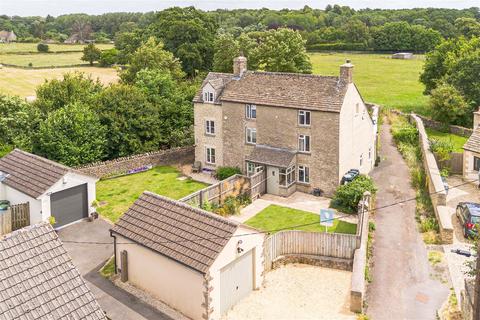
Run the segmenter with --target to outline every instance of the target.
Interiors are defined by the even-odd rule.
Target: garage
[[[221,289],[222,294],[220,300],[220,310],[221,314],[226,312],[240,300],[248,295],[253,289],[253,251],[248,252],[222,269],[220,277]]]
[[[83,184],[78,186],[54,193],[50,196],[52,217],[54,216],[56,222],[54,226],[56,228],[60,227],[79,220],[88,217],[88,209],[87,184]]]

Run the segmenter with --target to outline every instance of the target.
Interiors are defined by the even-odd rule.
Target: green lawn
[[[468,138],[449,133],[443,132],[428,128],[426,128],[426,132],[427,132],[429,138],[433,138],[433,139],[450,141],[453,143],[454,147],[454,152],[462,153],[464,144],[467,142]]]
[[[364,99],[368,102],[376,103],[389,108],[393,108],[408,112],[413,111],[419,114],[430,116],[427,107],[428,97],[423,95],[424,85],[419,82],[419,78],[424,62],[424,56],[418,54],[414,60],[399,60],[391,59],[390,55],[382,54],[340,53],[311,53],[310,56],[313,67],[314,74],[331,75],[339,75],[339,66],[344,63],[346,59],[350,59],[355,66],[354,73],[354,79]]]
[[[0,54],[9,53],[33,53],[37,52],[37,43],[0,43]],[[48,44],[50,52],[77,51],[82,51],[86,44]],[[105,50],[113,48],[113,44],[95,44],[96,47],[102,50]]]
[[[325,232],[325,227],[320,225],[320,215],[300,210],[274,205],[270,205],[253,217],[245,222],[245,224],[258,229],[266,231],[271,230],[277,230],[293,226],[319,222],[318,224],[297,228],[294,230],[299,230],[315,232]],[[344,233],[349,234],[355,234],[357,226],[358,225],[338,220],[334,220],[333,226],[328,228],[328,232]]]
[[[98,213],[115,223],[120,217],[134,202],[144,191],[149,191],[175,199],[179,199],[205,187],[205,184],[188,179],[179,181],[180,173],[175,167],[160,166],[162,167],[156,167],[148,171],[112,179],[102,180],[97,183],[97,199],[101,205],[97,209]]]
[[[68,53],[53,53],[31,54],[8,54],[0,55],[0,64],[6,64],[20,66],[28,66],[31,62],[33,67],[53,67],[73,65],[83,64],[84,65],[88,65],[88,62],[82,61],[81,58],[84,54],[80,52],[70,52]]]

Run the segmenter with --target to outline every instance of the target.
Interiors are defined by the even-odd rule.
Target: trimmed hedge
[[[308,51],[343,51],[341,50],[348,51],[369,51],[374,50],[363,43],[318,43],[316,44],[308,45],[307,48]]]
[[[236,174],[241,174],[241,172],[240,168],[236,167],[220,167],[216,170],[216,174],[215,175],[218,180],[223,180],[228,178]]]

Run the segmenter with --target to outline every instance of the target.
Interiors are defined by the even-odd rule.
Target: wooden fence
[[[435,156],[437,162],[440,169],[447,168],[448,168],[451,174],[463,174],[463,153],[450,153],[451,157],[449,160],[441,161],[439,159],[436,153]]]
[[[258,198],[261,194],[265,193],[265,175],[263,171],[249,177],[238,174],[221,181],[191,194],[179,200],[190,205],[201,207],[206,202],[218,204],[223,203],[224,199],[230,196],[236,196],[244,194],[249,194],[254,199]]]
[[[7,210],[0,213],[0,235],[4,235],[16,230],[17,230],[30,225],[30,208],[29,203],[19,204],[10,206]]]

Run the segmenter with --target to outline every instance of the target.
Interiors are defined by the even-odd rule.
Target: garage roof
[[[206,273],[238,227],[237,223],[214,214],[159,195],[146,191],[139,198],[128,210],[115,225],[111,231],[183,264],[202,273]]]
[[[19,319],[46,319],[50,320],[71,319],[77,319],[106,320],[104,313],[95,298],[71,260],[54,230],[49,224],[44,223],[16,231],[0,241],[0,320]]]
[[[16,149],[0,159],[0,171],[7,176],[1,182],[36,199],[44,193],[63,177],[66,173],[74,170],[63,165],[39,156],[18,149]]]

